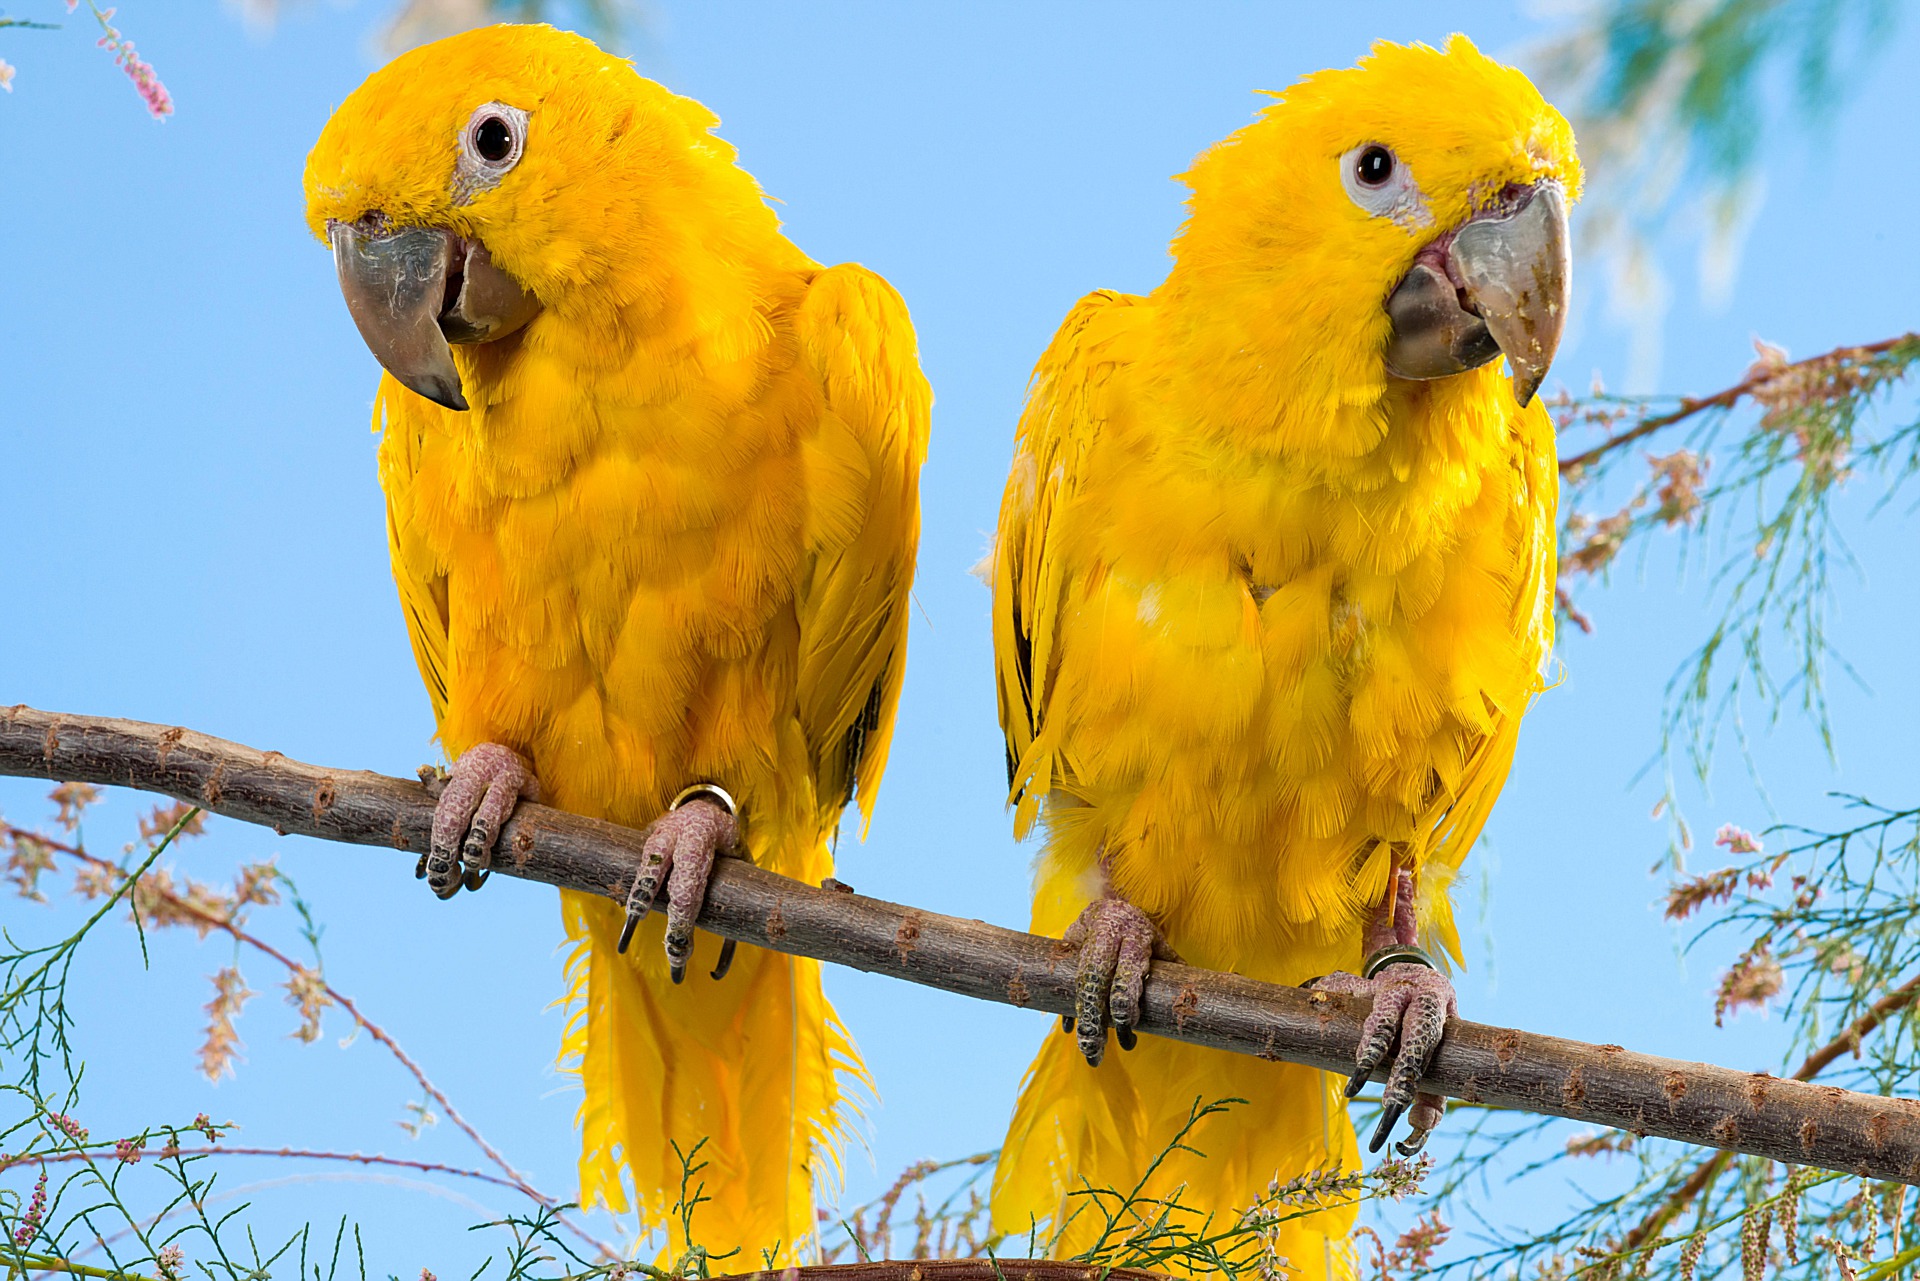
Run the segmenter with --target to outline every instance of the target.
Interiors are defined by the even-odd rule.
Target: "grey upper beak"
[[[1386,302],[1393,329],[1384,355],[1388,372],[1407,379],[1433,379],[1475,368],[1504,353],[1512,372],[1515,397],[1522,406],[1530,403],[1551,364],[1564,328],[1570,294],[1570,256],[1565,201],[1558,183],[1546,182],[1532,188],[1512,207],[1476,216],[1456,231],[1440,262],[1418,261]]]
[[[377,216],[357,223],[330,223],[329,234],[342,293],[361,336],[380,363],[405,387],[449,409],[463,411],[469,408],[449,344],[482,342],[507,335],[527,323],[540,309],[539,300],[493,264],[484,244],[464,241],[445,229],[412,227],[388,230]]]

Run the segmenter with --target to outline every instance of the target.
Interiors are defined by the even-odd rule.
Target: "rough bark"
[[[1100,1266],[1056,1260],[1009,1258],[976,1258],[925,1260],[876,1260],[856,1263],[804,1266],[719,1277],[715,1281],[914,1281],[1168,1281],[1167,1275],[1137,1268],[1104,1269]]]
[[[1920,1185],[1920,1103],[1772,1077],[1453,1019],[1421,1090],[1873,1178]],[[434,802],[422,784],[360,771],[328,770],[179,728],[17,708],[0,712],[0,773],[137,788],[167,795],[282,832],[395,848],[414,859],[427,842]],[[868,898],[837,887],[810,887],[733,859],[718,864],[698,925],[723,937],[1055,1015],[1073,1012],[1073,955],[1058,941]],[[1142,1001],[1140,1031],[1224,1050],[1343,1072],[1354,1058],[1366,1000],[1283,987],[1167,962],[1154,963]],[[641,859],[640,832],[525,803],[503,831],[496,871],[623,900]]]

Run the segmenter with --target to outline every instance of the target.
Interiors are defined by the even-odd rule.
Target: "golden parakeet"
[[[539,26],[493,26],[412,50],[369,78],[333,114],[306,165],[307,221],[331,246],[351,315],[386,371],[374,406],[392,562],[416,657],[452,767],[420,872],[442,898],[485,879],[495,835],[520,796],[648,831],[649,862],[627,905],[563,892],[571,1011],[564,1047],[583,1080],[581,1198],[659,1224],[680,1190],[682,1152],[707,1139],[695,1236],[711,1250],[791,1258],[814,1234],[813,1185],[836,1172],[850,1085],[866,1079],[852,1041],[823,997],[817,964],[693,935],[713,856],[731,853],[814,884],[831,872],[830,840],[850,799],[869,815],[901,690],[930,398],[905,305],[882,278],[856,265],[821,267],[793,245],[705,107],[645,79],[583,38]],[[626,945],[657,893],[667,908]]]
[[[1251,1106],[1193,1136],[1206,1158],[1174,1151],[1146,1188],[1230,1223],[1277,1179],[1358,1160],[1336,1076],[1155,1038],[1101,1064],[1108,1028],[1130,1049],[1141,981],[1155,953],[1267,980],[1371,994],[1376,1001],[1353,1087],[1395,1052],[1376,1149],[1405,1108],[1454,1002],[1451,986],[1418,945],[1422,936],[1458,953],[1446,889],[1499,791],[1552,645],[1556,483],[1554,427],[1534,394],[1556,349],[1569,298],[1566,212],[1582,181],[1569,126],[1524,77],[1455,36],[1443,50],[1381,43],[1357,67],[1307,76],[1190,168],[1191,206],[1167,279],[1145,297],[1098,291],[1073,309],[1034,373],[991,558],[999,699],[1018,832],[1044,823],[1032,928],[1079,945],[1077,1040],[1050,1038],[1030,1070],[997,1168],[995,1225],[1012,1233],[1070,1212],[1075,1188],[1131,1188],[1198,1102],[1238,1096]],[[1280,1248],[1307,1277],[1343,1270],[1347,1210],[1288,1223]],[[1083,1248],[1101,1216],[1088,1205],[1059,1248]],[[1438,1099],[1421,1099],[1406,1152],[1438,1121]]]

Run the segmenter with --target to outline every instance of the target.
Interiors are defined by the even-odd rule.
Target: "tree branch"
[[[1456,1020],[1420,1086],[1434,1093],[1874,1178],[1920,1185],[1920,1104]],[[422,785],[361,771],[328,770],[185,730],[122,720],[53,714],[20,706],[0,713],[0,773],[152,790],[279,831],[416,852],[427,844],[434,801]],[[1073,952],[1057,941],[789,880],[736,859],[719,861],[698,924],[723,937],[1056,1015],[1073,1012]],[[1344,1073],[1354,1058],[1367,1002],[1160,961],[1148,974],[1139,1030],[1186,1042]],[[641,860],[641,832],[524,803],[503,830],[496,871],[623,901]]]
[[[1920,998],[1920,975],[1914,976],[1881,998],[1831,1041],[1808,1056],[1792,1076],[1793,1081],[1810,1081],[1845,1053],[1857,1053],[1862,1041],[1891,1016]],[[1714,1183],[1730,1162],[1730,1155],[1724,1151],[1702,1161],[1662,1204],[1623,1238],[1622,1249],[1631,1250],[1663,1235],[1667,1226]]]
[[[989,1257],[968,1259],[879,1260],[854,1263],[817,1265],[716,1277],[713,1281],[791,1281],[796,1275],[806,1281],[1171,1281],[1167,1274],[1139,1268],[1116,1268],[1064,1260]]]

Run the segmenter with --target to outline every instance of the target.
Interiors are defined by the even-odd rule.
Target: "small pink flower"
[[[16,73],[16,69],[4,60],[0,58],[0,90],[12,93],[12,82]]]
[[[183,1276],[185,1263],[183,1250],[177,1245],[168,1245],[161,1248],[156,1257],[157,1269],[161,1277],[169,1281],[180,1281]]]
[[[1730,853],[1737,855],[1763,853],[1763,845],[1760,839],[1744,829],[1732,824],[1726,824],[1719,829],[1715,838],[1715,844],[1726,847]]]
[[[115,1158],[123,1164],[138,1164],[142,1158],[143,1140],[138,1140],[131,1138],[124,1138],[117,1141],[115,1145]]]

